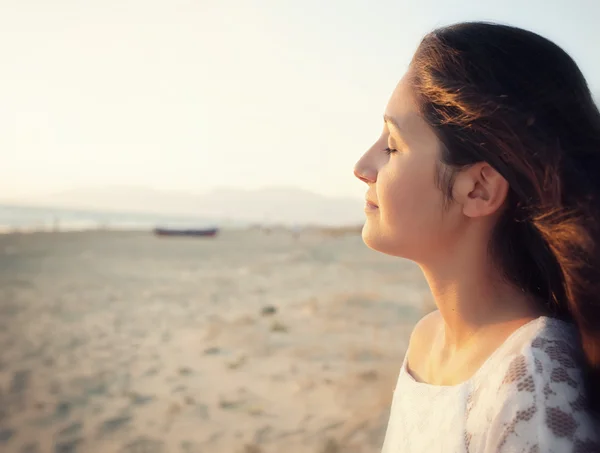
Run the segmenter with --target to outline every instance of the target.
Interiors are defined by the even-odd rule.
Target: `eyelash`
[[[397,152],[397,150],[389,147],[387,147],[383,150],[387,153],[386,154],[390,155],[396,152]]]

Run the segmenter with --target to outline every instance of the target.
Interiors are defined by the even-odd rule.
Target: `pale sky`
[[[276,185],[296,186],[326,195],[363,196],[365,187],[352,176],[353,163],[381,132],[383,108],[423,35],[435,27],[466,20],[491,20],[528,28],[552,39],[568,51],[579,64],[594,92],[600,95],[600,0],[356,0],[160,0],[0,0],[0,200],[34,199],[40,195],[69,189],[124,185],[202,193],[216,187],[255,188]]]

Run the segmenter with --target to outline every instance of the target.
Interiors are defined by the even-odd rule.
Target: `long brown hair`
[[[534,33],[510,26],[478,22],[459,24],[439,29],[427,35],[420,44],[411,64],[410,72],[423,117],[437,133],[443,145],[438,182],[448,202],[452,200],[453,178],[457,171],[481,161],[489,162],[508,182],[510,187],[505,210],[495,229],[490,245],[490,252],[508,280],[538,300],[550,315],[575,323],[578,329],[586,364],[584,371],[592,409],[600,409],[600,389],[591,382],[600,379],[600,114],[583,75],[571,57],[554,43]]]

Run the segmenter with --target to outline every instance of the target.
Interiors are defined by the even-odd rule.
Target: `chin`
[[[362,230],[362,238],[364,243],[370,248],[376,251],[383,253],[397,256],[393,249],[390,239],[385,236],[381,231],[380,226],[371,220],[367,220]]]
[[[406,246],[407,244],[400,240],[400,232],[390,235],[389,230],[382,229],[378,223],[368,219],[362,230],[362,238],[364,243],[373,250],[392,256],[404,258],[411,260],[414,258]]]

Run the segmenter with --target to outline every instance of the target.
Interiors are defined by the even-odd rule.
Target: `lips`
[[[367,199],[366,198],[365,210],[370,211],[371,211],[375,210],[379,208],[378,205]]]

